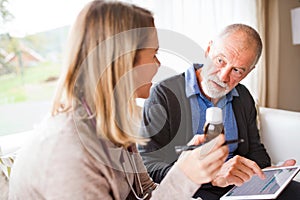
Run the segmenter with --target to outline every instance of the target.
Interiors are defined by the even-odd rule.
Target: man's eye
[[[240,69],[236,68],[233,68],[233,72],[237,75],[239,76],[243,75],[244,71]]]
[[[221,57],[217,57],[217,63],[220,65],[225,65],[226,64],[225,60]]]

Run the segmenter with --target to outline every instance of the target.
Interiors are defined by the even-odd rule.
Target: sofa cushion
[[[259,111],[260,115],[260,130],[261,138],[272,160],[272,163],[277,164],[284,161],[288,159],[294,159],[297,161],[296,165],[300,165],[300,152],[299,148],[300,144],[300,112],[296,112],[284,110],[270,108],[260,107]],[[300,180],[300,175],[299,173],[296,180]]]
[[[295,112],[283,110],[269,108],[265,108],[261,107],[260,109],[261,137],[264,144],[265,144],[273,162],[276,163],[283,161],[288,158],[292,158],[296,159],[299,164],[300,162],[300,153],[299,149],[300,141],[300,112]]]

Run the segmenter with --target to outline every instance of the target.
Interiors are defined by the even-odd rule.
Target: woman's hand
[[[194,145],[199,145],[205,142],[205,135],[203,134],[199,135],[201,134],[195,134],[197,135],[193,135],[195,136],[189,141],[187,145],[189,146]]]
[[[194,182],[200,184],[211,182],[215,177],[218,172],[221,168],[228,155],[229,151],[227,145],[221,145],[225,142],[225,138],[223,134],[222,134],[217,137],[206,144],[200,147],[190,151],[183,152],[176,163],[186,176]],[[198,136],[193,138],[189,144],[192,145],[197,145],[205,140],[199,136]]]

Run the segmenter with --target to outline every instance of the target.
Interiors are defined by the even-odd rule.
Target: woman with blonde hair
[[[92,1],[81,11],[70,33],[68,51],[64,72],[62,73],[53,103],[52,115],[47,118],[36,131],[34,138],[18,155],[13,167],[10,182],[9,199],[156,199],[188,199],[204,183],[211,181],[222,165],[228,154],[228,147],[222,146],[225,137],[221,136],[215,139],[215,144],[209,154],[200,155],[201,148],[185,152],[179,159],[159,186],[150,179],[144,166],[141,158],[136,149],[136,144],[145,144],[148,140],[137,135],[139,113],[135,103],[135,97],[148,98],[152,79],[160,64],[156,56],[158,45],[157,33],[154,24],[154,20],[150,12],[142,8],[136,6],[118,2]]]

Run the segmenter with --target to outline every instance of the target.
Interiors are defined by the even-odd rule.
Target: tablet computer
[[[241,186],[235,186],[229,191],[221,197],[221,200],[244,199],[276,199],[279,195],[293,178],[294,178],[299,171],[300,170],[300,166],[291,166],[289,167],[285,167],[265,169],[263,170],[266,177],[264,180],[260,179],[257,175],[253,176],[249,181],[245,183]]]

